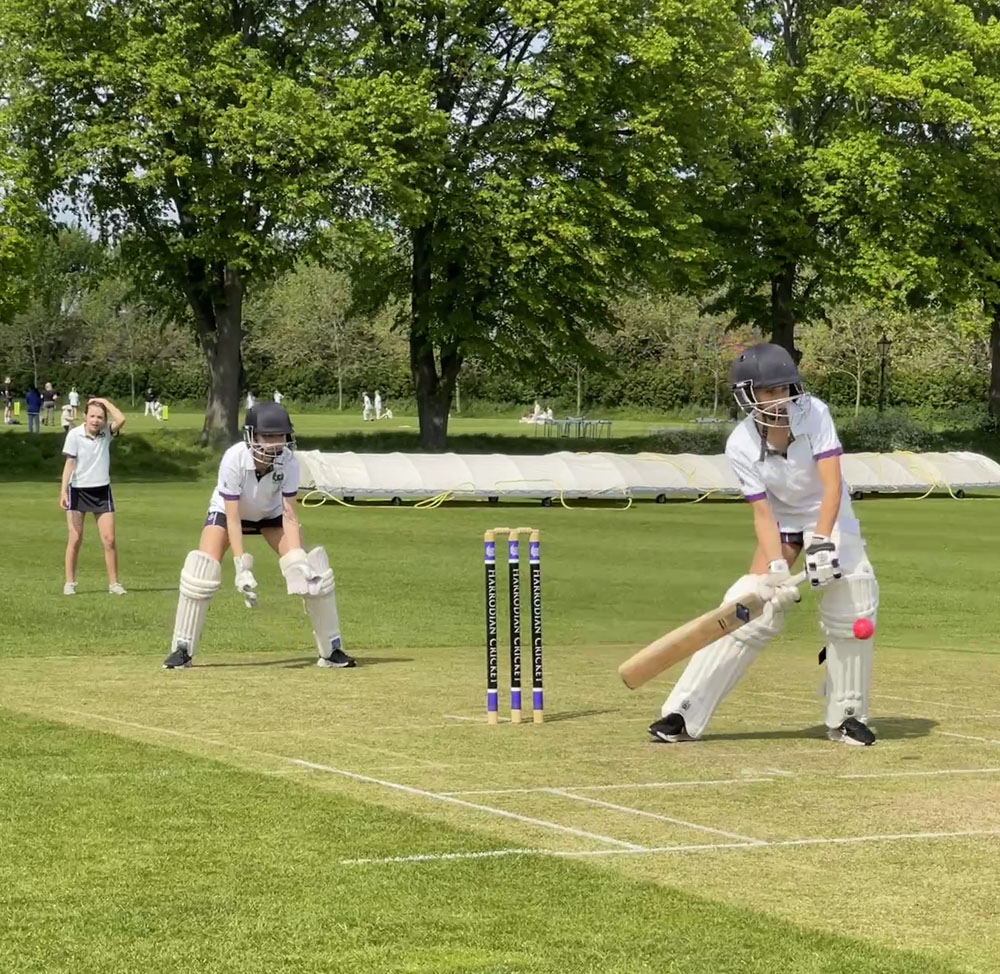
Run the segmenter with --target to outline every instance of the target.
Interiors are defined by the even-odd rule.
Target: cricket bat
[[[619,666],[618,672],[628,689],[636,689],[667,669],[723,636],[738,629],[762,614],[766,603],[757,594],[750,594],[713,609],[665,634],[636,653]],[[796,586],[806,580],[806,573],[802,572],[791,577],[785,584]]]

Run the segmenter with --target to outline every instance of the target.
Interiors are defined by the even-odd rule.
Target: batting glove
[[[806,570],[810,583],[813,588],[821,587],[841,578],[842,574],[837,547],[830,537],[819,534],[813,534],[809,546],[806,551]]]

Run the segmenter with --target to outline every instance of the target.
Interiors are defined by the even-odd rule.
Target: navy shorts
[[[92,513],[96,515],[107,513],[114,513],[115,507],[110,485],[105,485],[98,487],[69,487],[69,505],[68,510],[84,513]]]
[[[804,536],[802,532],[781,532],[780,537],[781,543],[785,545],[797,546],[801,548],[804,544]]]
[[[260,535],[262,528],[282,528],[284,518],[281,515],[256,521],[241,520],[242,535]],[[205,526],[217,526],[225,530],[229,527],[227,515],[223,512],[210,511],[204,523]]]

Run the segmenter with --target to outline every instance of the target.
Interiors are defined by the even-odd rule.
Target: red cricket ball
[[[874,626],[870,619],[864,618],[858,618],[853,625],[853,632],[855,637],[860,640],[865,640],[871,638],[874,632]]]

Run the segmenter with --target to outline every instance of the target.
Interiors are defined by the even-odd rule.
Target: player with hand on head
[[[790,569],[804,548],[806,575],[820,597],[820,627],[826,643],[819,660],[825,664],[825,718],[829,739],[855,745],[872,745],[876,738],[867,725],[873,649],[872,636],[879,599],[878,586],[841,471],[840,457],[843,452],[827,405],[804,392],[802,379],[791,355],[781,346],[764,343],[746,349],[732,365],[730,377],[735,399],[746,416],[727,440],[726,455],[752,509],[757,546],[748,572],[727,590],[724,603],[754,592],[769,601],[762,615],[696,652],[662,707],[662,717],[649,727],[655,740],[672,743],[700,738],[717,706],[735,686],[759,651],[782,630],[784,608],[799,595],[789,584]],[[861,619],[871,625],[855,625]]]
[[[63,448],[64,460],[59,505],[66,513],[68,536],[65,558],[65,573],[64,596],[76,595],[76,577],[78,556],[82,544],[86,513],[94,515],[103,546],[110,594],[121,596],[127,594],[118,577],[115,506],[110,483],[110,451],[112,442],[119,434],[126,421],[124,414],[107,398],[94,398],[87,401],[83,423],[67,431]]]
[[[188,553],[180,577],[180,589],[171,650],[163,665],[167,670],[191,667],[210,601],[221,586],[221,560],[231,547],[235,566],[235,586],[248,609],[257,606],[257,583],[253,573],[253,556],[244,551],[243,536],[261,534],[279,558],[279,566],[285,578],[288,594],[301,596],[312,625],[321,667],[346,668],[355,666],[357,662],[343,651],[333,574],[325,551],[321,546],[305,552],[294,505],[299,483],[299,465],[294,453],[294,431],[287,411],[279,403],[258,402],[245,416],[243,441],[229,448],[222,458],[216,487],[211,498],[198,549]]]

